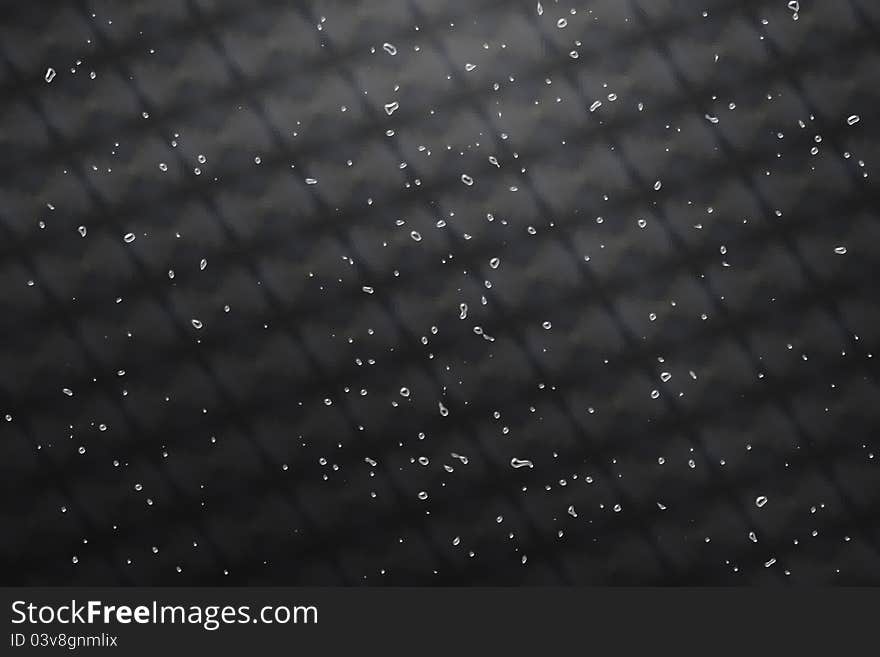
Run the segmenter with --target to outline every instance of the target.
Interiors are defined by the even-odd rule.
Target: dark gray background
[[[0,476],[4,484],[0,559],[6,584],[237,584],[880,583],[878,420],[876,260],[880,5],[870,0],[803,2],[796,21],[784,0],[544,2],[543,16],[530,1],[133,2],[5,3],[0,36]],[[533,461],[534,467],[511,468],[513,458]]]

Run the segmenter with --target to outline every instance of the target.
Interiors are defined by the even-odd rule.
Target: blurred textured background
[[[804,2],[708,0],[450,1],[424,0],[342,1],[133,0],[129,2],[5,3],[0,34],[0,473],[3,484],[0,556],[3,584],[611,584],[880,583],[880,494],[877,271],[878,201],[873,168],[880,157],[880,4],[872,0]]]

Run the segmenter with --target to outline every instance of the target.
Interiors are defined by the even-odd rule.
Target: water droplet
[[[857,115],[853,114],[854,115],[850,115],[847,119],[847,124],[851,126],[859,122],[861,118]]]
[[[202,328],[204,324],[198,319],[195,318],[191,319],[191,324],[194,328],[198,330]]]
[[[387,115],[392,115],[399,107],[399,103],[396,101],[392,101],[394,102],[384,104],[384,109]]]
[[[844,246],[839,246],[834,249],[835,254],[843,255],[847,253],[847,248]]]
[[[461,181],[466,185],[470,186],[474,184],[474,181],[472,177],[467,174],[462,174],[461,177]]]
[[[510,459],[510,466],[516,469],[526,467],[531,468],[535,467],[532,461],[524,459],[520,459],[515,457]]]
[[[399,391],[399,393],[402,397],[406,398],[410,396],[410,392],[409,388],[405,387],[401,387]]]
[[[385,52],[394,57],[397,53],[397,48],[392,44],[387,42],[383,44],[383,48]]]
[[[124,242],[129,243],[133,242],[136,238],[135,234],[130,232],[124,235]]]
[[[86,226],[82,225],[77,228],[79,233],[82,237],[86,237],[87,233],[87,229]]]
[[[755,502],[757,507],[761,508],[762,507],[767,504],[768,499],[766,496],[762,495],[756,498]]]
[[[51,83],[55,77],[56,76],[56,72],[54,68],[50,67],[46,70],[45,76],[45,80],[47,83]]]
[[[566,27],[568,23],[566,18],[562,18],[558,19],[556,24],[559,29],[562,29]]]

